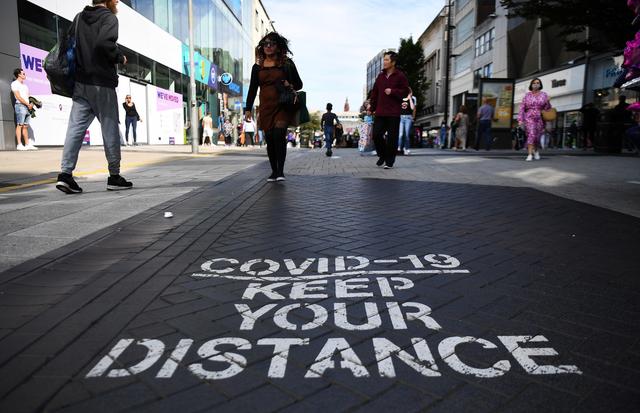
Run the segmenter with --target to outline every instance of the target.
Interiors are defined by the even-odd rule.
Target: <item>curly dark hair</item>
[[[258,44],[255,50],[255,54],[256,62],[258,65],[262,66],[266,57],[264,50],[264,43],[267,41],[275,42],[277,46],[276,60],[277,60],[279,66],[282,66],[289,57],[289,56],[293,54],[289,48],[289,41],[285,37],[274,31],[269,33],[262,38]]]

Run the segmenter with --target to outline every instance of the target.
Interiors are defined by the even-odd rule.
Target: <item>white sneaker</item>
[[[410,154],[410,150],[405,148],[404,151],[404,155],[408,155]]]
[[[29,144],[25,147],[27,151],[28,150],[38,150],[38,148],[32,144],[31,143]]]
[[[529,162],[533,160],[533,156],[530,154],[529,154],[526,159],[525,161]]]
[[[16,149],[19,151],[24,151],[29,150],[24,145],[20,144],[18,145],[17,145]]]
[[[538,151],[535,151],[534,154],[534,159],[536,160],[540,160],[540,155]]]

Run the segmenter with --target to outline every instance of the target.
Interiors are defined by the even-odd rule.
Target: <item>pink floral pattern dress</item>
[[[545,129],[541,111],[550,109],[551,107],[548,96],[545,92],[534,93],[530,91],[524,97],[520,106],[518,117],[518,121],[523,124],[524,124],[527,138],[526,144],[539,146],[540,139]]]

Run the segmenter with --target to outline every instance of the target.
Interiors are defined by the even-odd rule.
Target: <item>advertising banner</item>
[[[207,85],[216,90],[218,87],[218,79],[219,70],[217,66],[199,53],[200,52],[194,51],[195,75],[196,81]],[[189,47],[183,44],[182,49],[183,73],[190,77]]]
[[[514,87],[515,83],[513,79],[482,79],[480,87],[481,102],[479,102],[479,106],[484,99],[495,109],[495,114],[492,123],[492,128],[499,129],[510,129],[513,115],[514,91]]]
[[[30,119],[30,128],[36,145],[51,146],[60,146],[64,144],[72,102],[70,98],[52,94],[49,81],[44,70],[43,64],[48,51],[43,50],[20,43],[20,59],[22,68],[27,76],[25,83],[29,89],[29,94],[42,102],[42,108],[36,109],[36,117]],[[85,144],[102,145],[102,136],[99,123],[95,120],[90,126],[84,141]]]
[[[51,90],[50,85],[43,67],[44,60],[48,52],[43,50],[32,47],[24,44],[20,44],[20,51],[22,67],[27,77],[25,82],[29,89],[31,95],[36,96],[51,95]]]
[[[184,126],[183,95],[151,85],[147,85],[147,98],[150,110],[148,122],[149,134],[149,144],[183,144]]]

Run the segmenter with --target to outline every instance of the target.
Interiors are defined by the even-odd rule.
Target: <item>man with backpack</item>
[[[132,188],[132,183],[120,176],[121,147],[118,120],[118,103],[115,89],[118,85],[117,64],[126,64],[127,60],[117,45],[118,33],[118,21],[116,17],[118,0],[92,0],[92,6],[86,6],[84,10],[76,16],[69,31],[69,36],[76,35],[76,60],[75,85],[72,98],[73,102],[62,156],[61,169],[56,185],[57,189],[68,194],[83,192],[71,175],[76,166],[79,152],[87,129],[95,118],[100,121],[104,144],[104,149],[108,164],[109,176],[107,182],[107,190],[120,190]]]

